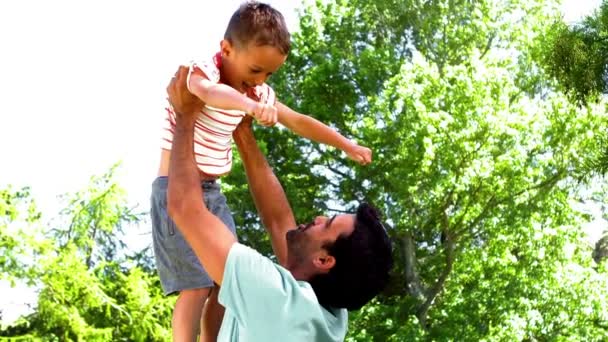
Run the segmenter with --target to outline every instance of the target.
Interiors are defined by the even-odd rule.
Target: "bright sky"
[[[160,126],[164,109],[164,88],[179,64],[198,57],[209,57],[217,50],[229,18],[242,0],[213,1],[213,11],[208,0],[180,0],[159,2],[136,0],[79,1],[75,0],[21,0],[0,2],[0,95],[2,122],[0,129],[0,143],[4,168],[0,168],[0,184],[30,185],[43,208],[53,207],[56,195],[79,189],[86,185],[91,175],[105,172],[113,163],[123,160],[121,182],[127,189],[132,201],[147,204],[150,184],[158,168]],[[298,2],[290,0],[268,1],[284,13],[291,30],[298,26],[294,7]]]
[[[0,173],[0,185],[31,186],[39,206],[47,216],[56,214],[56,195],[79,190],[86,185],[91,175],[104,173],[115,162],[123,160],[119,181],[126,188],[132,203],[140,203],[140,208],[147,211],[150,185],[155,176],[158,164],[160,127],[163,113],[164,87],[180,62],[207,57],[217,50],[229,18],[242,0],[207,1],[203,0],[145,1],[133,0],[79,1],[75,0],[21,0],[0,2],[0,104],[2,119],[0,126],[0,144],[2,151]],[[565,20],[571,21],[587,14],[599,5],[600,0],[566,0],[564,6]],[[284,14],[291,31],[297,27],[296,9],[300,0],[266,0]],[[8,304],[0,298],[0,309]],[[10,311],[4,313],[9,320]]]

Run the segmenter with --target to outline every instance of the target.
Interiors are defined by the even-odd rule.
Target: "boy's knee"
[[[181,297],[190,298],[195,299],[193,298],[205,299],[208,297],[211,291],[211,288],[201,288],[197,289],[189,289],[180,291],[179,296]]]

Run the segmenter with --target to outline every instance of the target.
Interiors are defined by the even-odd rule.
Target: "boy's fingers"
[[[362,156],[364,161],[364,165],[366,165],[370,163],[371,161],[371,153],[368,149]]]

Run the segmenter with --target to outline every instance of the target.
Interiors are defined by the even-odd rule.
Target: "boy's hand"
[[[366,165],[372,162],[372,153],[371,149],[367,148],[368,147],[361,146],[353,142],[351,146],[345,151],[349,158],[357,162],[362,165]]]
[[[276,124],[278,117],[278,112],[276,107],[271,105],[266,105],[256,102],[254,102],[250,108],[248,114],[254,117],[256,120],[258,122],[264,126],[273,126]]]

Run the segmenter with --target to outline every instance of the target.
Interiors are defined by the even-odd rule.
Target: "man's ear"
[[[329,272],[329,270],[335,266],[335,262],[336,262],[335,258],[331,255],[325,252],[321,253],[323,254],[320,254],[313,259],[313,265],[317,268],[325,272]]]

